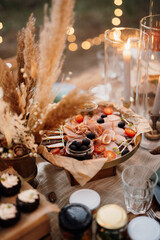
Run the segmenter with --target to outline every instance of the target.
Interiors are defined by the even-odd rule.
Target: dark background
[[[116,6],[113,0],[76,0],[75,11],[75,18],[74,25],[76,38],[76,42],[78,45],[78,50],[74,52],[69,51],[67,47],[65,52],[66,58],[64,65],[64,72],[72,71],[74,75],[93,65],[97,64],[96,56],[96,52],[101,48],[103,49],[103,43],[97,46],[92,46],[89,50],[85,50],[81,48],[81,43],[88,38],[93,38],[104,32],[107,29],[114,27],[112,24],[112,18],[116,16],[114,16],[114,10],[117,8],[122,8],[123,14],[120,18],[121,22],[120,27],[134,27],[139,28],[139,22],[141,18],[149,14],[149,0],[124,0],[121,6]],[[17,40],[16,42],[17,31],[24,27],[26,23],[31,12],[33,12],[36,19],[36,33],[38,38],[39,29],[43,22],[43,9],[44,3],[50,4],[50,0],[29,0],[25,1],[19,0],[0,0],[0,20],[3,24],[3,29],[0,30],[0,34],[3,38],[3,43],[0,44],[0,58],[8,58],[16,55],[16,48]],[[67,41],[67,45],[69,44]]]

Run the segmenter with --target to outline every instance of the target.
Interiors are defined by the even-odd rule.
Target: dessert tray
[[[136,114],[130,109],[128,109],[110,102],[99,102],[97,107],[86,110],[88,111],[81,110],[81,114],[75,116],[71,119],[68,119],[62,127],[63,131],[61,135],[61,129],[58,137],[60,141],[52,143],[54,139],[58,140],[56,136],[58,131],[47,132],[45,136],[44,134],[42,143],[39,147],[39,152],[45,159],[53,164],[66,170],[82,185],[91,179],[102,169],[110,169],[125,161],[135,153],[139,146],[141,138],[141,134],[144,132],[150,131],[150,126],[147,120]],[[90,140],[92,144],[89,144],[89,154],[84,155],[82,158],[77,157],[77,153],[81,153],[86,151],[78,151],[70,146],[74,143],[80,141],[80,144],[84,145],[83,142],[86,138]],[[91,126],[89,130],[84,123],[85,121],[90,124],[96,124],[96,126]],[[90,149],[92,149],[91,157],[87,158],[90,153]],[[96,132],[94,137],[89,134]],[[95,131],[102,131],[102,135]],[[115,169],[113,169],[112,174],[115,173]],[[79,130],[75,133],[75,128]],[[107,113],[108,109],[112,112]],[[105,112],[107,116],[103,117]],[[121,126],[123,122],[125,126]],[[120,146],[123,149],[120,151]],[[84,132],[80,130],[83,128]],[[73,124],[75,127],[73,130]],[[66,144],[64,143],[66,139]]]
[[[13,239],[11,240],[19,239],[23,240],[32,239],[39,239],[46,235],[50,232],[50,228],[49,219],[47,215],[47,213],[52,212],[58,212],[59,210],[57,206],[48,202],[43,195],[39,193],[40,198],[40,202],[38,208],[32,212],[30,213],[23,213],[21,212],[20,220],[13,226],[12,226],[5,228],[0,227],[0,239],[6,240]],[[12,167],[8,168],[0,173],[1,176],[4,172],[5,173],[13,174],[19,177],[21,181],[21,185],[20,192],[25,191],[23,190],[33,189],[27,182],[22,179]],[[0,204],[5,203],[11,203],[16,204],[16,199],[17,195],[15,195],[11,197],[5,197],[1,196],[0,203]]]

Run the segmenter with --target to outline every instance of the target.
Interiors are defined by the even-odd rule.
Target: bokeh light
[[[88,41],[91,45],[91,46],[95,45],[93,43],[93,39],[89,38],[85,41]]]
[[[76,51],[78,49],[78,45],[75,43],[71,43],[68,45],[68,49],[71,51]]]
[[[1,21],[0,23],[0,29],[4,28],[3,27],[3,25]]]
[[[81,46],[84,50],[88,50],[91,46],[91,43],[89,41],[86,41],[82,42]]]
[[[114,4],[118,6],[122,5],[122,0],[114,0]]]
[[[119,17],[122,16],[123,12],[121,9],[117,8],[116,10],[115,8],[114,14]]]
[[[76,41],[76,37],[73,33],[72,35],[68,35],[67,39],[69,42],[73,42]]]
[[[120,25],[121,22],[119,18],[116,17],[112,19],[112,24],[116,26]]]
[[[99,38],[102,39],[100,40],[104,42],[104,33],[103,33],[99,35]]]
[[[3,39],[1,35],[0,37],[0,43],[4,42],[3,41]]]
[[[100,45],[101,43],[101,39],[99,37],[95,37],[93,40],[93,44],[96,45]]]
[[[74,34],[74,28],[73,27],[69,27],[68,32],[67,30],[67,35],[71,35]]]

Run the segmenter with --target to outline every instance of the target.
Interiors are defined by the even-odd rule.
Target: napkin
[[[160,167],[156,172],[158,176],[158,181],[157,183],[160,187]],[[152,174],[151,179],[152,180],[154,180],[154,176]]]

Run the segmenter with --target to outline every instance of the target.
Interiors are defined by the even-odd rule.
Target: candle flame
[[[127,41],[127,43],[125,45],[125,50],[129,50],[131,45],[130,42],[130,37]]]
[[[121,35],[121,31],[119,30],[115,30],[113,34],[114,35],[114,39],[117,41],[121,41],[120,37]]]

